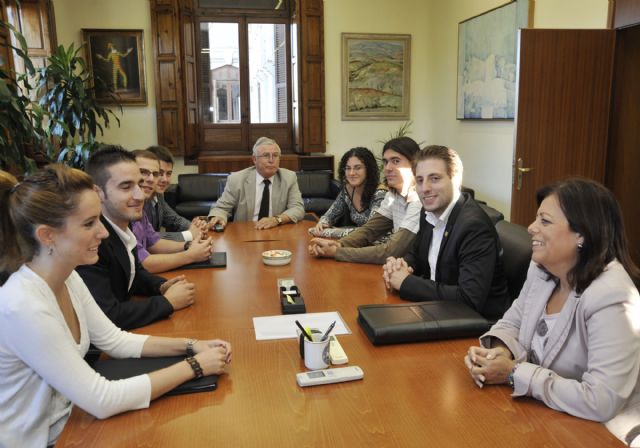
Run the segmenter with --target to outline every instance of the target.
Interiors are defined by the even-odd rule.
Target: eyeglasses
[[[257,159],[268,160],[277,160],[280,158],[280,154],[270,153],[264,153],[266,154],[261,154],[256,156]]]
[[[346,166],[345,168],[345,172],[351,172],[349,171],[355,172],[359,172],[363,170],[365,166],[361,165],[350,167],[352,166]]]
[[[141,173],[143,177],[147,177],[152,176],[155,178],[159,177],[160,174],[159,171],[152,171],[142,168],[140,168],[140,173]]]

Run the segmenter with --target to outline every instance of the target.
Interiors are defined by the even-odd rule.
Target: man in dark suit
[[[153,197],[145,202],[145,211],[154,229],[159,232],[162,238],[179,241],[191,241],[199,239],[203,231],[207,232],[207,220],[197,217],[192,222],[178,214],[164,199],[164,194],[170,184],[173,171],[174,160],[169,150],[162,146],[151,146],[146,149],[158,157],[160,167],[158,180],[155,186],[155,193]],[[164,231],[160,230],[164,227]]]
[[[463,167],[458,154],[452,149],[442,146],[429,146],[417,153],[413,165],[416,182],[416,190],[423,206],[420,222],[420,229],[412,249],[403,259],[389,258],[382,270],[386,286],[399,290],[401,298],[414,301],[449,300],[465,303],[491,321],[498,319],[510,305],[510,301],[500,255],[501,249],[495,228],[488,216],[468,194],[460,192]]]
[[[108,317],[119,327],[125,329],[137,328],[170,315],[174,311],[191,305],[194,301],[195,287],[182,276],[168,280],[151,274],[143,268],[138,259],[136,251],[136,240],[129,226],[130,222],[142,218],[144,198],[140,185],[141,175],[134,156],[123,148],[116,146],[109,146],[93,154],[87,164],[86,171],[93,178],[102,202],[102,221],[110,235],[101,244],[98,249],[99,261],[93,265],[78,266],[77,270],[98,304]],[[142,300],[130,301],[132,295],[150,296]]]

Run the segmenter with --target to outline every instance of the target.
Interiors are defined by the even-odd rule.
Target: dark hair
[[[399,137],[391,139],[384,144],[382,152],[382,156],[388,150],[393,150],[406,157],[411,164],[415,155],[420,151],[420,147],[414,140],[409,137],[404,137]],[[384,184],[388,186],[386,178],[384,180]],[[394,189],[390,187],[390,191]]]
[[[615,197],[608,189],[599,183],[588,179],[580,178],[573,178],[543,187],[537,192],[537,198],[538,206],[548,196],[555,195],[572,231],[580,234],[584,240],[582,248],[577,250],[577,262],[567,275],[567,280],[579,295],[603,272],[607,264],[615,259],[619,261],[636,284],[640,278],[640,272],[633,262],[629,253],[621,210]]]
[[[379,184],[379,168],[374,155],[369,149],[362,147],[356,147],[348,150],[341,158],[338,170],[340,184],[345,188],[346,184],[346,167],[348,160],[352,157],[356,157],[363,163],[366,170],[366,174],[362,196],[362,204],[369,205]]]
[[[384,155],[385,152],[390,149],[395,151],[401,154],[405,157],[411,162],[416,154],[420,149],[418,144],[414,140],[409,137],[400,137],[394,138],[386,142],[383,147],[382,154]]]
[[[4,283],[10,274],[16,271],[22,263],[29,261],[40,251],[40,245],[35,234],[36,226],[43,224],[56,228],[63,228],[68,217],[76,210],[78,195],[84,191],[93,189],[93,183],[89,175],[82,171],[59,164],[53,164],[45,167],[26,178],[23,182],[17,183],[15,178],[7,173],[0,171],[0,244],[2,251],[0,258],[0,284]]]
[[[171,152],[165,146],[153,145],[155,146],[149,146],[146,150],[156,155],[159,160],[172,165],[175,164]]]
[[[458,153],[454,150],[445,146],[437,145],[429,145],[417,153],[414,157],[412,164],[412,169],[415,175],[417,164],[422,161],[433,158],[442,160],[445,163],[447,174],[451,179],[457,178],[461,184],[463,171],[463,165]]]
[[[117,145],[107,145],[92,154],[89,158],[85,167],[85,171],[90,175],[93,180],[101,189],[105,190],[106,184],[110,178],[109,168],[114,165],[123,162],[129,162],[136,163],[135,155],[121,146]]]

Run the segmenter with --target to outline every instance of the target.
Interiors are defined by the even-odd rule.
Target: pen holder
[[[330,361],[329,338],[321,342],[320,340],[324,334],[318,329],[312,328],[310,330],[313,341],[309,341],[298,329],[300,353],[306,367],[311,370],[319,370],[329,367]]]
[[[303,297],[300,294],[298,287],[296,286],[285,287],[281,286],[279,289],[282,314],[296,314],[305,313],[306,309]]]

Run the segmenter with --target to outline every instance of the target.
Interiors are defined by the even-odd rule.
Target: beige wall
[[[420,142],[450,145],[459,151],[465,165],[465,185],[475,188],[479,197],[509,215],[511,195],[511,170],[513,151],[513,122],[472,122],[455,120],[457,61],[457,28],[459,22],[505,3],[505,0],[400,0],[393,2],[386,0],[324,0],[325,14],[325,75],[327,152],[336,156],[336,163],[346,150],[354,146],[367,146],[379,155],[383,141],[404,122],[398,121],[341,121],[341,32],[412,34],[411,101],[412,138]],[[53,0],[59,44],[68,45],[71,41],[81,42],[81,28],[122,28],[143,29],[145,34],[146,79],[148,91],[148,105],[144,107],[125,107],[121,127],[107,130],[103,141],[120,144],[131,149],[144,147],[157,143],[149,0]],[[596,28],[606,26],[608,0],[535,0],[534,26],[540,28]],[[175,169],[176,173],[197,171],[195,167],[185,167],[178,158]]]
[[[425,43],[429,40],[426,19],[428,15],[428,2],[421,0],[407,0],[394,2],[385,0],[324,0],[325,83],[327,152],[334,154],[336,166],[343,153],[351,147],[364,146],[374,151],[375,155],[380,155],[383,141],[388,139],[389,134],[398,129],[405,121],[341,121],[341,33],[368,33],[411,34],[411,92],[410,116],[413,123],[411,137],[418,141],[431,141],[429,137],[431,132],[429,128],[431,110],[427,89],[429,77],[428,53],[425,49]]]
[[[427,97],[432,113],[428,128],[432,131],[429,137],[430,141],[451,146],[458,150],[465,166],[464,184],[475,189],[479,197],[509,216],[510,212],[512,165],[514,145],[514,125],[512,121],[479,122],[455,120],[457,57],[457,29],[460,22],[506,2],[502,0],[450,0],[446,2],[432,0],[428,12],[428,41],[423,44],[428,55],[429,85]],[[608,0],[535,0],[534,26],[538,28],[590,28],[606,26]]]

